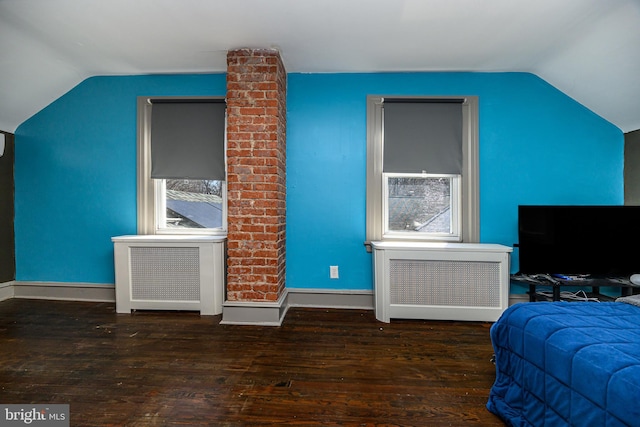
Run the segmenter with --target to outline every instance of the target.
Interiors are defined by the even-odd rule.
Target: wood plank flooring
[[[394,320],[389,324],[377,322],[372,311],[290,308],[282,327],[219,325],[220,316],[201,316],[197,313],[139,311],[132,314],[116,314],[113,303],[95,303],[14,299],[0,302],[0,404],[69,403],[72,426],[466,426],[503,426],[502,422],[484,408],[495,375],[489,331],[491,323]]]

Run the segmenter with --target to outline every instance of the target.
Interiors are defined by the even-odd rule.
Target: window
[[[458,240],[459,232],[459,207],[460,179],[459,175],[411,174],[402,174],[384,173],[383,178],[383,208],[384,224],[383,237],[394,238],[423,238],[427,235],[432,238],[440,238],[444,240]]]
[[[479,242],[478,187],[478,158],[477,97],[446,97],[430,98],[369,96],[367,102],[367,243],[373,240],[401,240],[472,242]]]
[[[157,180],[157,194],[161,196],[156,198],[158,204],[156,209],[157,223],[158,230],[163,231],[193,229],[223,229],[223,205],[222,190],[225,182],[218,180],[164,179],[166,180]]]
[[[139,97],[138,102],[138,234],[222,234],[226,232],[225,132],[226,123],[224,98],[159,98]]]

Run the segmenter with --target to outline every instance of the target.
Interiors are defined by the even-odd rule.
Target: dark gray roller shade
[[[462,174],[462,100],[423,100],[419,102],[412,100],[390,100],[384,99],[384,133],[383,172],[390,173],[417,173]]]
[[[200,179],[225,180],[225,159],[224,146],[225,124],[225,103],[221,101],[200,100],[196,101],[153,101],[151,112],[151,152],[152,164],[151,177],[158,179]]]

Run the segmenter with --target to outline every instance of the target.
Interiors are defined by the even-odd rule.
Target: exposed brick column
[[[277,301],[285,289],[286,163],[286,72],[278,50],[240,49],[227,52],[227,159],[228,222],[227,301]]]

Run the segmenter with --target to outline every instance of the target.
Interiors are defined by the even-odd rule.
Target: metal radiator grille
[[[131,277],[132,299],[137,300],[184,301],[200,301],[200,281],[199,248],[195,247],[130,247],[131,259]]]
[[[390,260],[390,298],[391,304],[402,304],[444,306],[490,307],[500,307],[500,264],[493,262],[420,260],[397,260]]]

